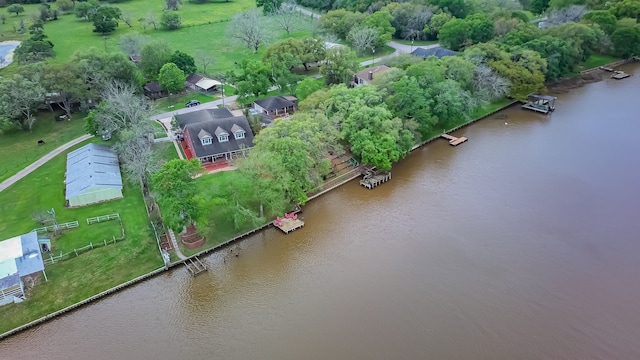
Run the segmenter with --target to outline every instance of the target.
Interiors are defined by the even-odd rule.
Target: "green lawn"
[[[582,70],[585,70],[594,68],[608,64],[622,59],[613,56],[596,54],[592,54],[581,66]]]
[[[376,64],[378,64],[378,60],[382,57],[389,55],[395,52],[395,49],[389,46],[385,45],[384,48],[376,50],[375,54],[374,54],[370,51],[367,52],[361,56],[356,59],[358,63],[371,60],[375,60],[373,55],[375,55]]]
[[[179,157],[173,142],[162,142],[160,143],[155,143],[153,146],[153,150],[158,154],[159,158],[165,162],[174,159],[179,159]]]
[[[112,221],[102,224],[87,225],[86,218],[119,212],[126,231],[126,239],[118,243],[91,250],[77,257],[45,267],[49,280],[34,287],[25,302],[0,307],[0,329],[1,333],[77,302],[135,277],[142,275],[162,266],[162,261],[155,240],[152,236],[141,193],[137,186],[125,182],[123,190],[124,199],[73,209],[65,208],[63,190],[66,157],[66,152],[56,157],[15,184],[0,193],[0,211],[3,220],[0,224],[0,238],[7,238],[28,232],[41,225],[32,220],[32,212],[54,208],[59,223],[78,220],[79,228],[69,230],[52,244],[55,250],[64,251],[112,237],[118,230],[118,222]],[[89,141],[100,142],[97,138]],[[79,147],[89,142],[85,142],[75,147]]]
[[[74,114],[72,121],[56,121],[55,119],[59,113],[51,113],[47,111],[41,111],[37,116],[38,119],[34,126],[32,131],[16,129],[0,134],[0,152],[4,158],[0,162],[0,181],[5,180],[42,156],[61,145],[78,137],[85,133],[83,129],[84,121],[84,114]],[[38,145],[38,140],[45,140],[45,145]]]
[[[191,100],[198,100],[203,103],[215,100],[214,96],[191,91],[186,91],[180,94],[176,94],[169,97],[162,98],[154,101],[155,112],[162,113],[184,108],[187,102]]]
[[[154,136],[156,138],[162,138],[167,137],[167,133],[163,126],[158,121],[150,120],[149,123],[150,123],[152,128],[153,128]]]

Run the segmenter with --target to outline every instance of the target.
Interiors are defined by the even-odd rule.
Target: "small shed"
[[[38,242],[37,232],[33,231],[24,235],[14,237],[0,242],[0,305],[5,305],[14,302],[18,302],[25,298],[23,278],[41,271],[46,281],[46,274],[44,270],[44,265]]]
[[[148,98],[152,100],[158,99],[162,97],[163,97],[163,91],[158,81],[147,82],[143,87],[144,95]]]
[[[111,147],[102,145],[93,144],[89,144],[67,154],[67,168],[65,184],[66,184],[65,196],[68,207],[76,207],[123,198],[122,189],[122,181],[117,154]]]

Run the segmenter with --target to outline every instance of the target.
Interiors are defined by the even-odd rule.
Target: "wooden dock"
[[[368,189],[372,189],[376,187],[381,184],[391,180],[391,172],[374,173],[373,171],[366,171],[362,180],[360,180],[360,185],[361,185]]]
[[[273,225],[282,231],[286,234],[293,231],[303,227],[304,225],[304,221],[300,219],[296,218],[281,218],[274,220]]]
[[[467,141],[469,139],[465,137],[460,137],[458,138],[445,133],[444,133],[440,136],[443,138],[449,140],[449,144],[453,146],[456,146]]]
[[[630,77],[631,75],[622,71],[615,71],[615,73],[610,77],[617,80],[619,80]]]
[[[613,68],[604,66],[600,66],[599,69],[605,71],[610,72],[614,72],[615,70]]]
[[[184,262],[185,265],[188,270],[191,274],[192,276],[196,276],[206,271],[207,270],[207,266],[196,256],[194,257],[189,259]]]

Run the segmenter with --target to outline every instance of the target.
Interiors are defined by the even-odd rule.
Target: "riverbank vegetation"
[[[0,192],[0,212],[3,220],[0,224],[0,238],[3,239],[28,232],[43,225],[33,220],[33,213],[55,208],[57,223],[79,221],[79,227],[52,234],[52,256],[59,255],[60,251],[67,252],[90,243],[96,244],[119,236],[119,223],[112,221],[95,227],[86,223],[87,218],[115,213],[119,213],[125,230],[125,239],[81,254],[46,267],[48,282],[42,280],[28,291],[28,301],[21,303],[0,307],[0,333],[4,332],[70,305],[162,266],[162,260],[149,226],[141,191],[135,183],[125,182],[123,188],[123,199],[73,209],[64,207],[64,183],[67,153],[90,142],[102,142],[96,138],[80,144],[51,160],[4,191]]]

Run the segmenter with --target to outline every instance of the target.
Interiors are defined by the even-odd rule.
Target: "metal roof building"
[[[14,237],[0,242],[0,305],[18,301],[24,297],[24,286],[20,278],[42,271],[46,280],[46,275],[44,272],[44,265],[38,241],[37,233],[34,231],[24,235]]]
[[[89,144],[67,154],[67,168],[65,184],[66,184],[65,196],[68,207],[76,207],[122,198],[122,182],[117,153],[108,146],[93,144]]]

